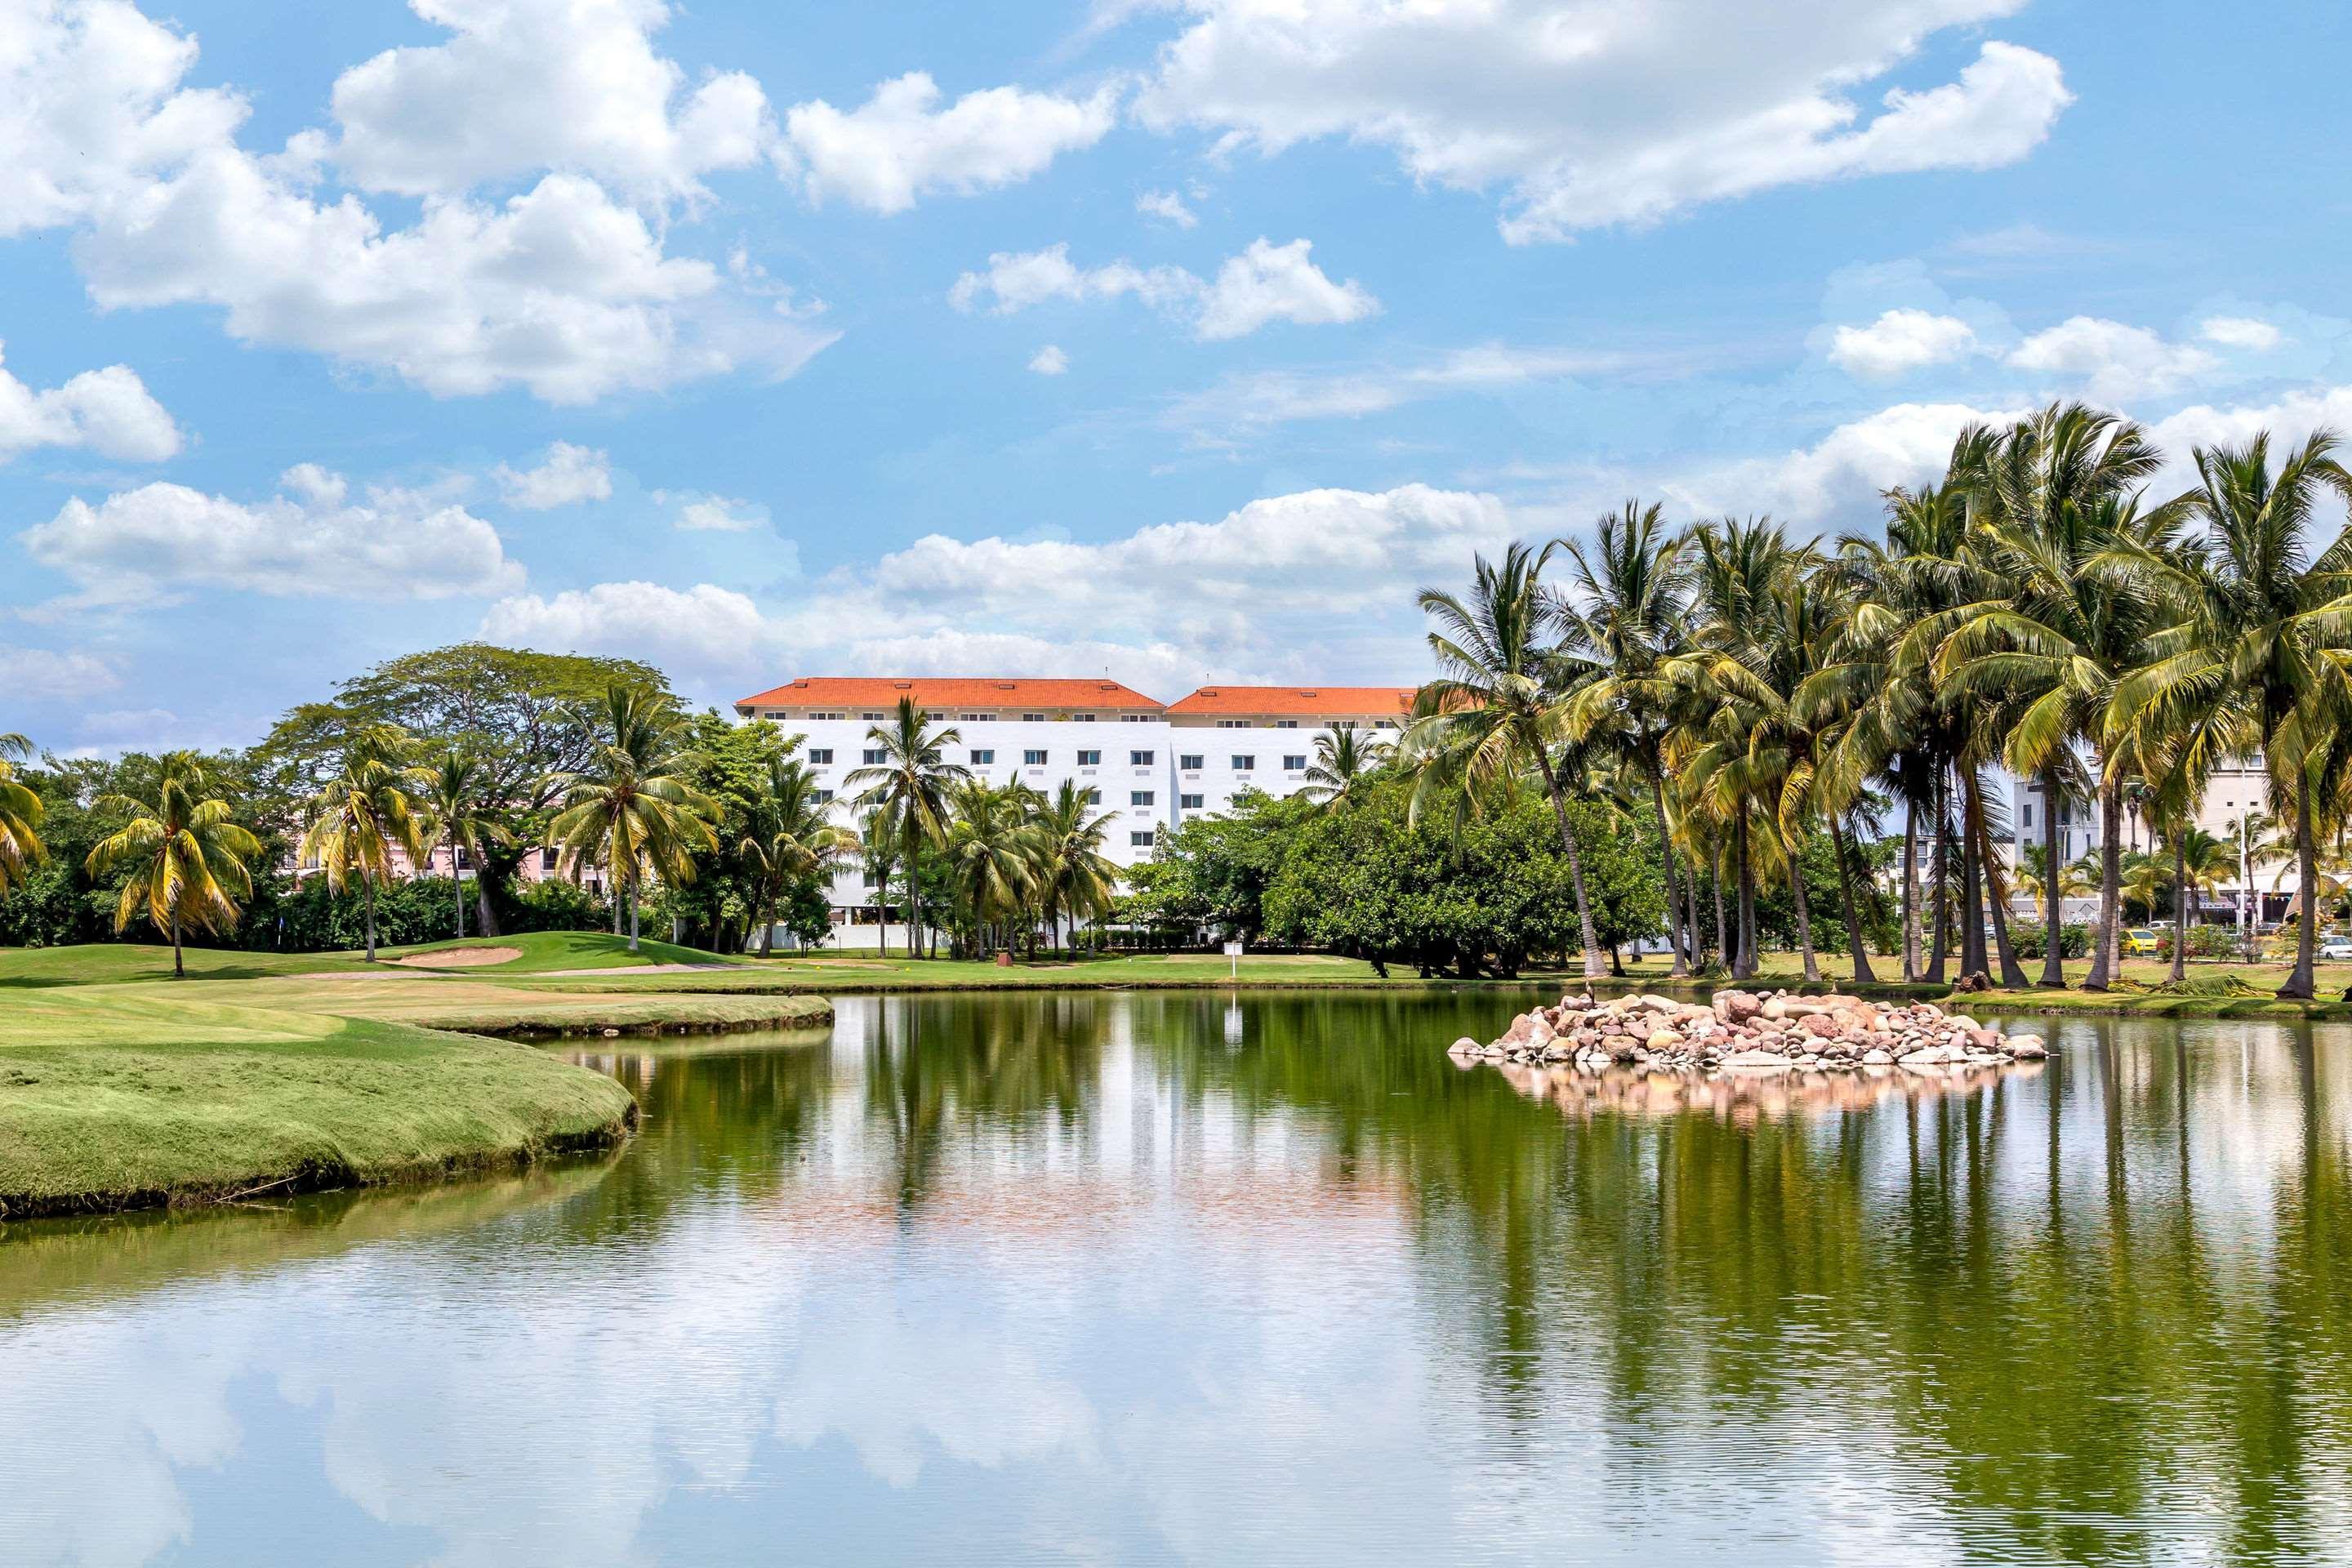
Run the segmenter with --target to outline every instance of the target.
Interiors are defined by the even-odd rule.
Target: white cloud
[[[306,464],[285,475],[278,496],[252,505],[174,484],[157,483],[110,496],[95,507],[75,497],[50,521],[24,531],[18,539],[35,561],[74,580],[85,604],[126,604],[160,593],[206,586],[278,596],[331,595],[391,600],[511,592],[522,584],[522,569],[506,557],[492,525],[431,492],[373,487],[361,503],[349,503],[342,478]]]
[[[1988,411],[1956,403],[1902,403],[1837,426],[1815,445],[1773,458],[1747,459],[1664,485],[1664,490],[1696,516],[1767,512],[1792,524],[1822,526],[1877,514],[1882,491],[1897,485],[1915,486],[1941,479],[1957,436],[1971,423],[2002,424],[2020,417],[2022,410]]]
[[[1047,376],[1059,376],[1068,370],[1068,359],[1064,351],[1056,345],[1049,343],[1041,347],[1028,362],[1027,368],[1036,374]]]
[[[59,651],[0,644],[0,690],[5,690],[13,701],[72,700],[120,686],[121,678],[110,662],[91,655],[73,650]]]
[[[457,195],[485,182],[515,178],[546,167],[588,173],[643,201],[702,196],[701,174],[757,164],[769,153],[777,132],[760,84],[740,71],[711,73],[688,89],[683,68],[655,52],[650,37],[669,20],[661,0],[409,0],[420,18],[456,35],[442,44],[389,49],[342,73],[334,83],[331,106],[341,129],[329,154],[360,187],[421,196]]]
[[[786,145],[777,154],[780,166],[814,203],[837,197],[884,215],[906,210],[923,195],[941,192],[966,194],[1021,182],[1044,170],[1061,153],[1092,146],[1110,130],[1117,118],[1117,93],[1107,88],[1082,100],[1007,86],[971,92],[940,109],[942,94],[931,77],[919,70],[879,84],[865,104],[846,112],[821,100],[793,106],[785,115]]]
[[[543,510],[587,500],[608,500],[612,493],[611,472],[607,452],[559,440],[548,447],[538,467],[519,470],[500,463],[491,472],[508,505],[525,510]]]
[[[535,594],[511,596],[494,603],[481,623],[481,635],[494,642],[552,652],[625,652],[649,658],[682,656],[697,668],[735,669],[751,667],[776,651],[779,638],[749,595],[708,584],[680,591],[641,580],[601,584],[545,597]]]
[[[2192,454],[2197,447],[2242,446],[2263,432],[2271,436],[2273,463],[2320,428],[2333,430],[2342,437],[2352,437],[2352,385],[2328,385],[2293,391],[2266,403],[2226,405],[2193,405],[2151,423],[2148,436],[2165,456],[2165,468],[2148,485],[2149,493],[2162,497],[2179,493],[2196,482]]]
[[[1145,191],[1138,196],[1135,205],[1136,210],[1140,214],[1165,221],[1183,229],[1195,227],[1198,218],[1176,192]]]
[[[1221,439],[1224,434],[1302,420],[1361,416],[1384,412],[1410,403],[1458,393],[1503,390],[1517,386],[1623,371],[1637,362],[1625,354],[1488,343],[1450,351],[1421,364],[1356,369],[1335,373],[1269,371],[1227,376],[1207,389],[1179,398],[1169,409],[1166,422],[1206,440]]]
[[[2092,398],[2116,405],[2169,393],[2218,365],[2213,356],[2199,349],[2167,342],[2151,330],[2098,318],[2076,316],[2023,340],[2006,360],[2011,367],[2079,384]]]
[[[747,531],[762,526],[769,521],[766,509],[751,502],[719,496],[698,496],[685,501],[678,512],[675,525],[679,530],[693,531]]]
[[[1309,259],[1310,242],[1303,238],[1277,247],[1262,237],[1252,242],[1244,254],[1226,259],[1203,298],[1195,328],[1196,336],[1208,342],[1244,336],[1278,319],[1300,324],[1345,324],[1378,312],[1379,302],[1353,279],[1336,284]]]
[[[2199,332],[2200,339],[2222,346],[2263,353],[2279,346],[2284,337],[2277,327],[2263,320],[2245,317],[2214,316],[2200,322]]]
[[[34,447],[87,448],[109,458],[134,461],[162,461],[181,450],[182,436],[168,412],[149,394],[139,375],[124,364],[79,373],[60,386],[37,392],[0,367],[0,461]]]
[[[245,342],[315,351],[352,365],[386,369],[436,395],[478,394],[517,384],[549,401],[574,402],[751,367],[788,374],[832,339],[783,310],[729,289],[709,262],[667,255],[658,227],[580,172],[551,173],[500,204],[436,188],[411,226],[390,228],[353,194],[329,200],[316,193],[331,144],[322,132],[298,134],[281,154],[256,155],[236,141],[247,107],[236,93],[182,85],[196,60],[194,39],[109,0],[66,0],[22,23],[0,56],[0,136],[12,153],[0,175],[0,233],[68,226],[92,299],[105,310],[194,304],[223,310],[228,332]],[[370,104],[360,148],[392,171],[416,140],[461,134],[445,125],[398,140],[390,105],[408,101],[388,85]],[[425,70],[425,50],[392,56],[383,83],[448,82],[448,56]],[[468,3],[429,12],[435,20],[479,22],[486,14]],[[540,16],[545,5],[519,3],[514,16]]]
[[[1828,354],[1832,363],[1856,375],[1873,378],[1889,378],[1963,357],[1977,346],[1976,333],[1965,321],[1917,309],[1895,309],[1885,311],[1868,327],[1838,326]]]
[[[1931,34],[2005,16],[2021,0],[1827,0],[1800,7],[1759,8],[1741,0],[1659,0],[1638,10],[1549,0],[1492,0],[1474,5],[1373,4],[1373,0],[1187,0],[1192,24],[1162,49],[1136,108],[1151,128],[1200,127],[1221,134],[1220,151],[1252,145],[1270,155],[1305,140],[1336,136],[1390,148],[1415,178],[1465,189],[1509,188],[1503,234],[1513,242],[1562,238],[1583,227],[1655,221],[1696,205],[1796,183],[1924,169],[1991,167],[2019,160],[2039,143],[2071,99],[2054,59],[2009,44],[1989,41],[1956,81],[1924,91],[1890,89],[1869,118],[1848,95],[1914,55]]]
[[[992,312],[1004,315],[1056,300],[1078,300],[1109,299],[1130,293],[1155,309],[1180,305],[1196,298],[1203,288],[1199,279],[1183,268],[1164,265],[1145,270],[1123,259],[1094,269],[1081,269],[1070,261],[1066,242],[1038,251],[1024,253],[993,252],[986,272],[963,272],[950,290],[949,302],[959,310],[971,311],[990,297]]]
[[[1123,258],[1090,270],[1070,262],[1066,242],[1031,253],[992,253],[986,272],[964,272],[949,291],[950,303],[961,310],[972,310],[985,300],[995,314],[1009,314],[1053,300],[1102,300],[1131,294],[1146,304],[1185,317],[1194,336],[1205,342],[1242,337],[1276,320],[1306,324],[1347,323],[1378,312],[1379,301],[1353,279],[1336,283],[1310,260],[1311,242],[1302,238],[1279,247],[1262,237],[1223,263],[1214,280],[1206,282],[1184,268],[1165,265],[1144,269]]]

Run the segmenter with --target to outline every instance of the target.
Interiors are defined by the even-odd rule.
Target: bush
[[[2012,923],[2011,931],[2013,943],[2020,959],[2041,959],[2046,955],[2047,927],[2043,922],[2034,921],[2028,923]],[[2061,928],[2061,956],[2064,959],[2081,959],[2089,950],[2090,928],[2084,923],[2069,923]]]
[[[2188,952],[2194,959],[2228,959],[2239,956],[2240,947],[2237,932],[2233,927],[2221,924],[2197,923],[2189,928]]]
[[[524,884],[515,899],[499,910],[501,931],[511,934],[546,931],[584,931],[610,929],[613,910],[609,901],[591,895],[585,889],[567,880],[551,879]]]

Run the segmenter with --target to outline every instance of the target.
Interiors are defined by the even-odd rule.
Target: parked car
[[[2316,952],[2319,958],[2330,960],[2352,960],[2352,936],[2332,935],[2322,939],[2317,945]]]
[[[2125,933],[2122,945],[2124,952],[2128,956],[2159,956],[2164,950],[2164,941],[2154,930],[2144,928],[2127,930]]]

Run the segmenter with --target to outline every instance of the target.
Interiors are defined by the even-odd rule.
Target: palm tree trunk
[[[478,934],[486,937],[494,937],[500,934],[492,901],[487,865],[478,865],[475,891]]]
[[[1688,942],[1690,962],[1695,969],[1704,963],[1702,912],[1698,870],[1695,864],[1685,878],[1686,914],[1685,934]]]
[[[2275,994],[2282,998],[2311,999],[2315,994],[2315,902],[2317,883],[2316,846],[2308,798],[2310,792],[2307,778],[2293,802],[2299,881],[2296,963],[2290,976]]]
[[[2115,976],[2120,955],[2120,875],[2121,780],[2103,780],[2098,793],[2102,842],[2099,905],[2093,961],[2085,981],[2085,990],[2105,991]]]
[[[1902,920],[1903,972],[1906,982],[1916,982],[1919,977],[1920,940],[1916,821],[1917,806],[1916,800],[1906,800],[1903,860]]]
[[[1651,778],[1654,817],[1659,835],[1664,874],[1671,959],[1670,976],[1684,977],[1689,973],[1689,966],[1682,942],[1683,933],[1680,913],[1681,905],[1676,862],[1664,805],[1662,781],[1654,770]]]
[[[1727,968],[1733,956],[1727,923],[1720,865],[1711,868],[1709,879],[1713,901],[1717,959]]]
[[[1735,921],[1739,950],[1731,968],[1734,979],[1746,979],[1754,976],[1759,966],[1758,940],[1755,918],[1755,888],[1754,872],[1749,852],[1748,826],[1744,811],[1735,821],[1733,848],[1737,868]]]
[[[2011,936],[2008,907],[2009,889],[2002,887],[1997,870],[1998,861],[1990,837],[1989,826],[1980,809],[1976,832],[1979,863],[1983,868],[1988,908],[2000,983],[2004,988],[2023,988],[2031,984],[2019,961]]]
[[[1550,800],[1570,873],[1572,891],[1579,922],[1583,976],[1589,980],[1603,974],[1602,959],[1590,907],[1580,850],[1569,816],[1562,788],[1549,756],[1538,746],[1537,756],[1547,792]]]
[[[365,956],[367,962],[373,963],[376,957],[376,942],[374,911],[374,900],[372,877],[362,872],[362,882],[365,936]]]
[[[772,956],[772,945],[777,910],[781,893],[781,879],[774,879],[764,889],[761,907],[765,917],[762,924],[760,957],[763,959]]]
[[[629,881],[627,891],[628,915],[628,931],[627,942],[628,951],[634,953],[639,952],[639,920],[637,879],[633,875]]]
[[[1844,835],[1837,815],[1832,814],[1828,820],[1838,871],[1841,910],[1847,932],[1853,979],[1859,984],[1874,983],[1874,974],[1871,966],[1855,902]]]
[[[910,916],[908,943],[910,956],[922,956],[922,925],[919,882],[919,838],[910,834],[908,842],[908,888]]]
[[[179,922],[174,910],[170,921],[170,933],[173,953],[174,979],[184,979],[184,969],[183,949]]]
[[[1982,877],[1979,858],[1975,852],[1975,839],[1969,809],[1964,801],[1962,815],[1961,879],[1962,921],[1959,944],[1960,970],[1964,978],[1988,970],[1982,939],[1985,920],[1982,897]]]
[[[458,874],[458,851],[452,847],[453,873],[457,923],[457,940],[464,941],[465,886]]]
[[[1789,867],[1795,922],[1797,927],[1804,976],[1807,981],[1818,983],[1821,977],[1818,963],[1811,938],[1806,885],[1800,850],[1793,847],[1789,850]]]
[[[609,889],[613,906],[613,933],[616,939],[623,935],[623,890],[619,876],[619,857],[614,856],[611,868],[614,874],[611,880]]]
[[[1928,961],[1923,978],[1931,983],[1943,983],[1949,931],[1948,879],[1951,834],[1947,796],[1947,781],[1940,763],[1930,784],[1935,849],[1929,881],[1929,900],[1932,926]]]
[[[2173,825],[2175,919],[2176,927],[2169,978],[2177,984],[2186,979],[2186,950],[2189,926],[2188,912],[2189,891],[2186,881],[2185,857],[2185,843],[2188,820],[2184,818]]]
[[[2043,772],[2042,782],[2045,860],[2043,894],[2046,904],[2046,945],[2042,976],[2039,984],[2043,987],[2063,989],[2065,985],[2063,963],[2063,901],[2058,891],[2063,884],[2059,820],[2059,777],[2054,765]]]

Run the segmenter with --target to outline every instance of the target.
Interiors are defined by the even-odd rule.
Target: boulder
[[[1721,1066],[1727,1070],[1786,1070],[1790,1065],[1787,1058],[1774,1052],[1757,1049],[1748,1049],[1730,1053],[1722,1058]]]

